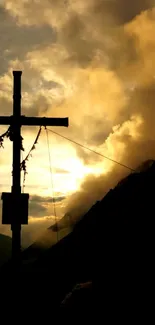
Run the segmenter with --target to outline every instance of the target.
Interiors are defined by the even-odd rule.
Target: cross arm
[[[12,117],[10,116],[0,116],[0,125],[10,125],[12,120]]]
[[[67,117],[63,118],[59,118],[41,117],[31,117],[21,116],[21,125],[38,126],[61,126],[68,127],[69,123],[69,119]]]
[[[69,125],[69,120],[67,117],[63,118],[57,118],[35,117],[31,117],[21,116],[20,120],[20,124],[22,125],[37,126],[61,126],[68,127]],[[13,121],[13,116],[0,116],[0,125],[11,125]]]

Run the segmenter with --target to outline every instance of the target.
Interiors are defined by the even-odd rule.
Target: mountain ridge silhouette
[[[90,227],[92,226],[91,221],[94,211],[99,211],[103,209],[107,210],[107,205],[112,199],[115,204],[116,209],[120,203],[122,206],[121,210],[123,210],[125,205],[129,199],[132,201],[132,204],[136,203],[136,205],[140,203],[137,196],[137,202],[135,202],[136,198],[134,196],[136,192],[140,191],[139,194],[143,196],[142,189],[144,189],[147,204],[150,197],[151,200],[152,189],[153,183],[155,180],[155,160],[148,160],[141,164],[136,170],[137,172],[132,173],[123,179],[112,189],[105,195],[101,201],[97,201],[89,210],[75,225],[73,231],[77,231],[81,226],[88,223]],[[70,233],[59,242],[65,241],[65,238],[72,235]],[[149,186],[149,191],[145,188],[145,186]],[[94,221],[93,225],[97,223],[97,219],[96,222]],[[125,213],[129,214],[129,210]],[[124,217],[124,224],[126,221]],[[56,246],[61,244],[57,243]],[[51,230],[51,227],[47,228]],[[111,213],[107,211],[106,213]]]
[[[152,209],[154,206],[155,162],[152,163],[148,163],[148,167],[139,172],[132,173],[123,180],[117,184],[115,188],[110,190],[101,201],[96,202],[92,207],[74,227],[73,231],[61,240],[55,245],[45,251],[26,269],[26,272],[37,272],[45,274],[50,278],[53,294],[57,296],[59,303],[63,298],[77,283],[91,282],[92,281],[97,284],[99,280],[107,279],[109,288],[116,288],[115,292],[119,292],[118,283],[121,289],[124,285],[128,293],[134,282],[136,288],[145,279],[144,274],[147,276],[149,271],[151,280],[151,268],[153,249],[153,239],[154,219],[152,213]]]
[[[55,245],[42,252],[37,258],[26,265],[23,265],[22,272],[42,275],[38,278],[42,279],[42,289],[45,290],[45,279],[51,294],[52,302],[58,305],[72,289],[78,283],[92,282],[95,288],[100,288],[104,283],[104,299],[111,299],[110,292],[112,292],[113,299],[121,305],[125,300],[129,304],[133,300],[138,296],[139,302],[142,296],[145,301],[144,292],[147,285],[151,288],[152,282],[154,247],[154,209],[155,167],[155,161],[149,161],[142,170],[132,173],[122,180],[112,189],[107,193],[101,201],[96,202],[84,216],[74,227],[73,231],[61,240]],[[41,286],[41,280],[38,285]],[[140,167],[144,167],[143,163]]]

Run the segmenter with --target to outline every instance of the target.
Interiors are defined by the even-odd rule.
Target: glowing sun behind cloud
[[[49,137],[49,151],[48,149],[46,135],[44,131],[42,131],[42,135],[37,146],[37,148],[33,155],[33,156],[27,164],[29,171],[26,178],[26,184],[28,188],[31,187],[31,193],[40,195],[45,196],[53,196],[61,195],[66,196],[79,189],[81,184],[85,177],[89,174],[94,174],[98,175],[104,172],[103,165],[96,164],[91,166],[87,166],[78,156],[75,149],[72,144],[68,143],[62,143],[58,141],[55,137]],[[28,143],[30,143],[30,136],[28,132],[25,138],[25,147],[29,148],[28,147]]]

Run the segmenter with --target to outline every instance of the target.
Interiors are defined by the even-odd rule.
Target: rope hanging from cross
[[[13,71],[13,116],[0,116],[0,125],[10,125],[9,132],[9,136],[13,143],[13,161],[12,184],[11,193],[2,193],[2,199],[3,203],[2,208],[2,224],[11,224],[12,236],[12,261],[15,268],[19,268],[21,261],[21,224],[28,224],[28,206],[29,194],[25,193],[21,193],[21,155],[22,145],[21,129],[22,125],[33,126],[58,126],[69,127],[69,121],[68,117],[64,118],[28,117],[21,115],[21,79],[22,71]]]

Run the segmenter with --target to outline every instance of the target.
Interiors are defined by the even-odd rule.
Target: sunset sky
[[[114,0],[8,0],[0,0],[0,115],[12,115],[12,102],[13,70],[22,70],[22,113],[29,116],[68,117],[70,122],[69,128],[49,127],[55,131],[132,168],[136,168],[143,160],[154,159],[155,155],[155,53],[155,0],[138,0],[134,1]],[[51,199],[53,195],[52,182],[56,199],[56,212],[58,220],[68,213],[75,220],[96,201],[100,198],[123,177],[130,171],[49,132],[50,150],[53,176],[51,180],[46,132],[43,127],[37,146],[27,165],[27,172],[25,192],[30,194],[29,226],[24,227],[23,237],[30,242],[43,230],[55,222],[53,205]],[[0,191],[10,191],[11,181],[12,143],[5,139],[4,149],[0,149]],[[24,151],[24,158],[33,143],[38,131],[38,127],[22,127]],[[8,227],[0,225],[0,232],[8,233]],[[0,126],[0,135],[8,128]],[[62,225],[66,219],[62,219]]]

